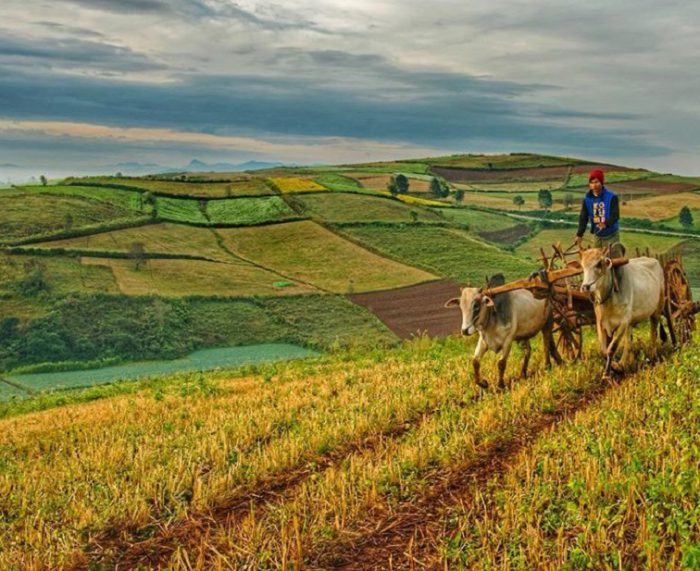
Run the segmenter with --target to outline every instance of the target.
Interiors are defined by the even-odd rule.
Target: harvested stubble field
[[[285,276],[240,260],[228,262],[215,262],[195,260],[161,259],[148,259],[139,270],[135,269],[133,260],[123,259],[82,257],[81,264],[109,268],[113,274],[121,293],[128,295],[155,295],[168,296],[211,295],[236,296],[269,295],[291,295],[316,291],[314,287],[307,284],[292,282]],[[274,284],[283,282],[284,286],[279,287]]]
[[[470,343],[453,337],[442,342],[421,339],[392,351],[342,354],[336,357],[260,368],[260,373],[241,378],[202,375],[121,396],[4,419],[0,440],[4,461],[0,479],[0,503],[8,521],[0,530],[0,565],[6,568],[69,565],[75,568],[320,568],[376,569],[430,567],[508,569],[576,567],[581,561],[617,568],[616,554],[628,565],[681,569],[697,556],[697,509],[698,413],[700,361],[696,347],[611,385],[598,378],[603,364],[587,353],[585,361],[544,372],[539,351],[534,352],[531,377],[504,391],[478,392],[468,378]],[[506,374],[513,377],[520,365],[512,358]],[[492,378],[496,363],[488,362],[487,372]]]
[[[323,186],[314,181],[313,178],[289,177],[274,177],[269,179],[282,194],[291,193],[318,192],[328,190]]]
[[[239,256],[295,280],[310,284],[324,290],[339,293],[348,293],[387,289],[433,280],[435,276],[429,273],[374,254],[310,221],[301,221],[254,228],[216,229],[227,248]]]
[[[680,209],[684,206],[691,208],[700,208],[700,193],[690,192],[680,192],[676,193],[641,198],[629,201],[620,207],[621,216],[645,218],[655,221],[660,221],[674,216],[678,216]]]
[[[695,182],[669,181],[657,178],[649,178],[642,180],[631,181],[616,183],[614,190],[617,192],[632,193],[641,191],[646,192],[652,192],[658,194],[670,194],[695,190],[700,188],[700,184]]]

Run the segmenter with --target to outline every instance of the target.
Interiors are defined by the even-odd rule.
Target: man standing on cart
[[[617,196],[604,186],[604,172],[598,168],[589,173],[589,189],[582,202],[577,233],[575,240],[575,244],[580,246],[587,225],[590,219],[592,233],[594,237],[594,248],[604,248],[609,245],[611,246],[610,257],[614,258],[624,256],[624,246],[620,243],[619,226],[619,201]]]

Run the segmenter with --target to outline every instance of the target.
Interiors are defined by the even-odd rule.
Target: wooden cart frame
[[[528,289],[538,298],[548,298],[552,305],[554,317],[553,334],[559,354],[571,360],[580,359],[582,352],[583,327],[595,324],[594,306],[589,293],[580,291],[583,270],[578,260],[579,252],[571,247],[565,250],[559,243],[552,247],[552,254],[548,255],[541,249],[542,268],[530,276],[500,286],[484,289],[484,293],[490,296],[518,289]],[[700,312],[700,303],[692,301],[692,292],[683,265],[681,249],[675,249],[668,254],[656,256],[663,268],[665,280],[665,304],[664,311],[671,340],[674,346],[683,345],[689,342],[695,329],[695,314]],[[612,258],[613,267],[628,264],[629,258]],[[650,256],[648,248],[643,255]],[[636,255],[641,256],[638,249]]]

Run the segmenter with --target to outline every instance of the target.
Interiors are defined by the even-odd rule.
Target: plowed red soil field
[[[639,192],[641,191],[658,194],[669,194],[689,191],[700,188],[700,185],[689,183],[680,182],[658,181],[647,179],[642,180],[630,181],[610,184],[611,189],[616,192]]]
[[[444,303],[449,299],[459,295],[459,285],[449,280],[438,281],[384,291],[348,295],[351,301],[368,309],[373,313],[398,336],[405,339],[424,332],[433,337],[444,336],[459,332],[461,323],[461,313],[457,310],[444,308]]]

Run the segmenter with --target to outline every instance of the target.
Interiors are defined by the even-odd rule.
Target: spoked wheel
[[[553,339],[558,352],[564,358],[570,360],[577,360],[581,358],[582,350],[582,324],[577,314],[565,307],[559,308],[555,303],[554,312]],[[563,308],[563,311],[558,311]]]
[[[695,314],[700,308],[698,304],[693,302],[691,289],[688,282],[686,274],[679,260],[671,260],[664,266],[665,280],[665,292],[666,300],[665,313],[673,344],[683,345],[689,342],[696,327],[695,320]]]

